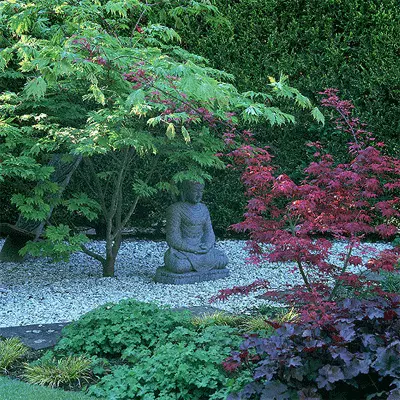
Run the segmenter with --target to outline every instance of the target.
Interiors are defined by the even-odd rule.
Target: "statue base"
[[[230,272],[227,268],[219,269],[213,269],[208,271],[200,272],[176,273],[170,271],[164,267],[159,267],[156,272],[155,281],[159,283],[172,284],[178,285],[185,284],[190,284],[221,279],[228,277]]]

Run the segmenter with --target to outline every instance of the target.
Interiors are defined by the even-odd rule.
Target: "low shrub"
[[[64,328],[62,332],[63,336],[55,348],[56,355],[85,354],[93,356],[112,358],[120,358],[126,349],[135,347],[146,349],[152,349],[178,326],[192,326],[190,312],[177,312],[165,307],[159,307],[155,304],[143,303],[130,299],[114,304],[110,303],[100,307],[86,314],[77,321]]]
[[[24,356],[27,353],[28,349],[18,338],[10,338],[8,339],[0,340],[0,373],[2,372],[7,373],[8,369],[18,360]]]
[[[138,350],[136,346],[126,349],[124,359],[130,365],[124,365],[113,368],[112,374],[103,377],[99,383],[89,389],[89,394],[120,400],[136,399],[191,400],[209,400],[226,399],[230,390],[237,390],[246,383],[250,381],[250,374],[246,371],[235,379],[230,379],[221,366],[222,361],[230,354],[231,349],[238,345],[241,340],[238,330],[227,326],[209,326],[199,331],[179,326],[154,348],[153,353],[149,350]]]
[[[82,385],[82,381],[88,382],[90,378],[91,360],[83,356],[69,356],[58,360],[54,358],[43,358],[36,362],[25,366],[25,370],[24,377],[28,383],[42,385],[40,386],[59,387],[67,386],[71,387],[77,384],[80,388]]]
[[[90,312],[74,323],[64,329],[62,338],[52,353],[47,353],[37,364],[36,369],[32,370],[38,382],[52,378],[57,365],[54,356],[62,361],[65,356],[74,354],[91,358],[91,371],[98,381],[89,388],[90,395],[118,400],[138,399],[189,400],[209,400],[226,399],[229,393],[238,391],[253,379],[250,370],[244,369],[232,376],[223,369],[223,362],[242,341],[244,332],[267,336],[274,332],[274,325],[293,320],[297,315],[293,310],[278,308],[272,309],[274,316],[257,314],[241,316],[220,312],[195,318],[188,312],[176,311],[153,304],[141,303],[134,300],[124,300],[117,304],[108,304]]]
[[[238,392],[230,395],[227,400],[250,399],[327,399],[352,398],[375,399],[383,398],[391,400],[399,399],[400,393],[400,297],[385,298],[380,297],[372,300],[346,299],[331,310],[330,320],[285,324],[278,328],[275,334],[268,338],[252,335],[248,336],[237,351],[233,352],[223,363],[225,370],[230,372],[233,378],[245,370],[250,371],[254,380]]]
[[[256,317],[252,316],[241,317],[219,312],[209,316],[193,317],[190,312],[174,311],[166,307],[159,307],[155,304],[141,303],[134,300],[124,300],[116,304],[108,304],[90,312],[63,330],[63,337],[54,349],[54,353],[49,353],[41,359],[31,375],[37,375],[37,381],[43,381],[43,365],[48,373],[46,379],[55,368],[54,356],[61,361],[67,356],[76,355],[91,358],[92,372],[99,382],[89,388],[91,395],[118,400],[131,399],[180,399],[185,400],[226,399],[230,391],[237,391],[252,379],[250,372],[246,371],[232,379],[223,369],[222,362],[242,340],[242,333],[246,327],[243,322]]]

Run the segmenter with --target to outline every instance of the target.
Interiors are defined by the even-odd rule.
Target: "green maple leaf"
[[[46,81],[41,77],[39,77],[29,81],[26,85],[24,90],[28,98],[30,97],[39,98],[44,97],[45,93],[46,93],[47,85]]]

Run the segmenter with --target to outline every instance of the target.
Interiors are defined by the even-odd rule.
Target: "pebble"
[[[141,240],[123,241],[117,260],[115,270],[115,278],[103,278],[101,264],[81,252],[72,254],[69,262],[54,262],[47,258],[31,258],[19,264],[8,262],[2,263],[0,270],[0,287],[7,287],[7,291],[0,293],[0,327],[19,326],[33,324],[60,323],[78,319],[83,314],[103,304],[129,298],[134,298],[139,301],[154,302],[174,307],[197,306],[208,306],[210,298],[222,289],[249,284],[258,279],[267,279],[273,288],[277,289],[302,282],[298,274],[290,272],[292,264],[280,264],[264,263],[261,267],[246,263],[247,252],[244,248],[246,241],[234,240],[217,241],[216,246],[227,254],[230,260],[230,276],[221,280],[184,285],[170,285],[155,283],[152,279],[157,268],[163,264],[163,255],[167,248],[167,243]],[[245,313],[264,304],[275,304],[268,300],[256,298],[262,291],[245,296],[235,295],[224,302],[218,301],[211,306],[231,312]],[[91,241],[90,246],[93,251],[104,252],[105,241]],[[344,243],[334,243],[333,262],[344,249]],[[370,253],[388,248],[390,244],[379,243],[371,245]],[[0,248],[5,241],[0,240]]]

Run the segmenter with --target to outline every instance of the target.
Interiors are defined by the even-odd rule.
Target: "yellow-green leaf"
[[[175,128],[173,124],[171,123],[169,123],[166,131],[166,135],[169,139],[173,139],[175,136]]]
[[[181,127],[183,137],[186,143],[190,142],[191,138],[190,139],[190,135],[189,133],[185,127],[185,126],[182,125],[182,129]]]

